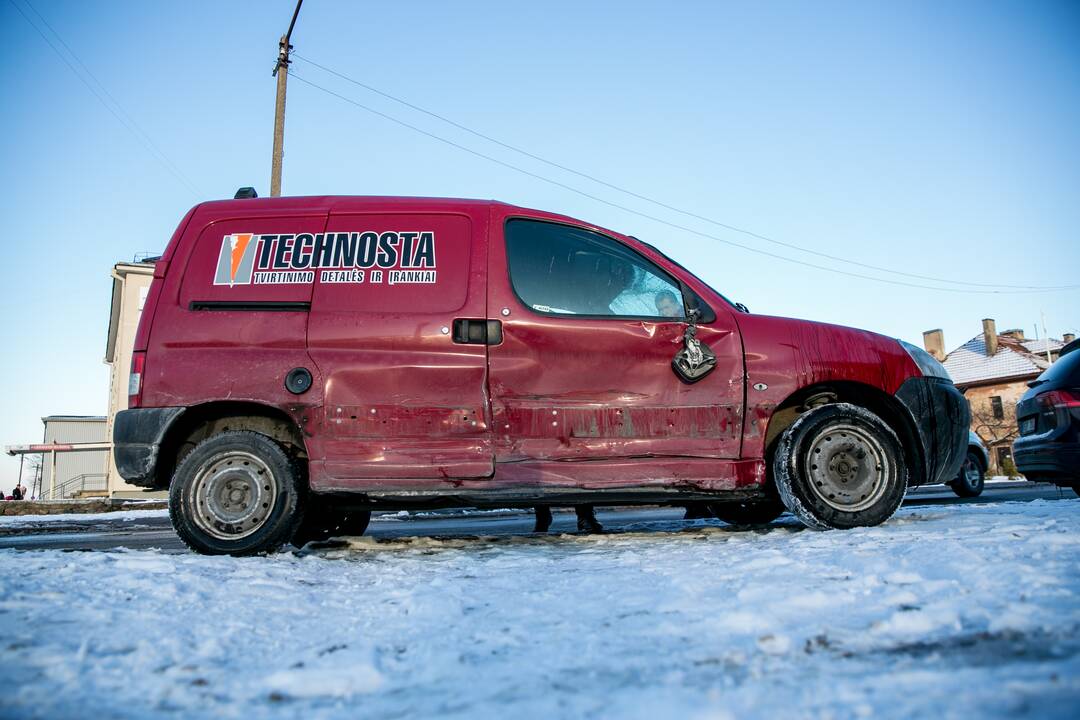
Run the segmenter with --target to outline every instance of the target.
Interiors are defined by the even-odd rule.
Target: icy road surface
[[[356,541],[345,547],[240,559],[140,551],[85,553],[0,551],[0,660],[4,669],[0,716],[56,718],[406,718],[744,718],[748,717],[895,718],[1077,717],[1080,698],[1080,499],[1054,501],[906,508],[883,527],[842,532],[809,532],[787,516],[767,530],[750,531],[700,523],[609,535]]]

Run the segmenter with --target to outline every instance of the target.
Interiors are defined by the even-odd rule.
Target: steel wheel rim
[[[262,527],[276,500],[277,489],[269,467],[264,461],[253,454],[241,451],[227,451],[215,455],[205,462],[192,483],[189,498],[192,502],[194,523],[205,533],[219,540],[237,540],[251,535]]]
[[[820,431],[809,445],[805,460],[810,489],[822,502],[835,509],[846,512],[858,512],[871,507],[879,501],[888,488],[888,472],[891,466],[882,442],[872,433],[850,424],[838,424]]]
[[[964,467],[964,477],[969,486],[973,488],[977,487],[982,477],[977,464],[969,457],[965,460]]]

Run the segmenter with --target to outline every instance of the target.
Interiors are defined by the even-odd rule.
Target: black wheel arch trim
[[[969,444],[970,408],[968,402],[951,381],[936,378],[919,377],[906,380],[894,395],[908,414],[915,429],[921,452],[923,482],[927,484],[945,483],[956,477],[967,455]]]
[[[162,443],[168,431],[185,411],[185,407],[158,407],[154,408],[137,408],[120,411],[116,414],[113,425],[113,454],[117,470],[126,482],[143,487],[154,487],[157,480],[157,462]]]

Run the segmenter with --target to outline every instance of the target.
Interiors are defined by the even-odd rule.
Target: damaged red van
[[[571,218],[490,201],[361,197],[297,197],[206,202],[188,211],[157,264],[135,340],[128,407],[114,423],[115,460],[122,477],[139,486],[170,489],[170,514],[179,536],[198,553],[253,554],[336,534],[360,534],[374,509],[706,502],[732,523],[767,523],[786,509],[815,529],[881,524],[898,509],[908,486],[952,479],[965,455],[970,410],[941,365],[921,349],[888,337],[847,327],[751,314],[647,243]]]

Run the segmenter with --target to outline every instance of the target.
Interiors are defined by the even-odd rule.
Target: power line
[[[291,77],[305,84],[391,122],[468,153],[535,179],[564,189],[595,201],[685,232],[779,260],[836,274],[900,286],[945,292],[975,294],[1020,294],[1057,291],[1063,288],[1044,288],[1025,290],[968,290],[956,288],[938,287],[864,275],[791,258],[696,230],[602,198],[580,189],[538,174],[468,147],[415,126],[314,83],[292,72]]]
[[[293,57],[346,81],[409,108],[434,118],[472,135],[519,154],[627,195],[680,214],[738,233],[790,249],[824,258],[890,274],[936,282],[988,288],[1001,288],[1045,291],[1080,289],[1080,285],[1054,286],[1019,285],[972,282],[917,274],[861,262],[811,249],[779,240],[665,203],[543,157],[470,128],[444,116],[390,94],[293,52]]]
[[[40,21],[55,37],[82,69],[86,76],[90,77],[100,89],[100,93],[85,78],[59,49],[26,14],[14,0],[9,0],[10,4],[14,7],[101,104],[138,140],[165,166],[167,170],[197,198],[202,198],[202,193],[165,154],[152,139],[122,107],[57,32],[37,10],[29,0],[23,0]],[[107,102],[101,93],[111,100],[112,106]]]

